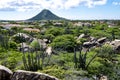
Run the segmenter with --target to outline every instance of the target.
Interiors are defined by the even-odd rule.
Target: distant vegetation
[[[31,20],[33,19],[38,20],[37,18],[42,19],[46,19],[46,17],[47,17],[47,20],[36,21],[24,21],[26,22],[20,21],[0,22],[0,64],[5,66],[13,70],[21,69],[42,72],[55,76],[61,80],[83,79],[87,78],[91,80],[96,80],[94,79],[99,78],[102,76],[106,76],[110,80],[119,80],[120,78],[120,21],[118,20],[105,20],[97,21],[99,20],[87,21],[79,21],[52,20],[48,20],[50,19],[61,19],[55,16],[46,16],[45,17],[45,14],[52,14],[51,12],[44,10],[42,14],[43,14],[44,16],[32,18]],[[6,24],[11,24],[14,25],[6,29]],[[37,30],[37,32],[32,30]],[[25,29],[30,29],[28,30]]]

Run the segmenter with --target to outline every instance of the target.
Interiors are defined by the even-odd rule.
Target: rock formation
[[[5,67],[0,65],[0,80],[58,80],[58,79],[54,77],[47,74],[36,72],[32,72],[28,71],[18,70],[15,72],[14,73],[9,69]]]
[[[10,76],[12,75],[12,71],[9,69],[1,65],[0,66],[0,80],[10,80]]]
[[[35,72],[26,71],[20,70],[19,70],[15,72],[14,73],[12,76],[11,80],[58,80],[58,79],[52,76],[47,75],[47,74]]]

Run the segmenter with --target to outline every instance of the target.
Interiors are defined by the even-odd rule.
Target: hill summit
[[[50,11],[46,9],[43,10],[35,16],[27,20],[63,20],[65,18],[58,17],[58,16],[54,14]]]

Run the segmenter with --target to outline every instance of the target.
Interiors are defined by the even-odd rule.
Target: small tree
[[[65,30],[62,28],[57,28],[53,27],[53,28],[48,29],[45,34],[47,35],[48,34],[52,34],[54,36],[58,36],[64,34]]]

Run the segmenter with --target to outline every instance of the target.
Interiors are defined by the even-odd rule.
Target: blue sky
[[[0,0],[0,20],[23,20],[28,19],[34,16],[40,12],[40,11],[44,9],[48,9],[50,10],[57,15],[61,17],[63,17],[69,19],[77,19],[81,20],[96,19],[120,19],[120,0]]]

